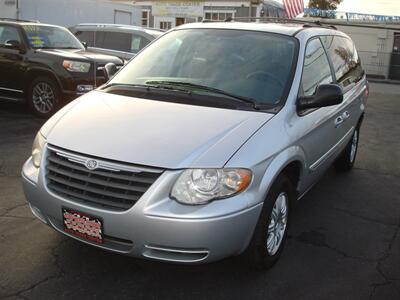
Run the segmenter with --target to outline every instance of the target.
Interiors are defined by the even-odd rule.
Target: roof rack
[[[27,20],[23,19],[7,18],[0,18],[0,21],[10,21],[23,22],[36,23],[40,23],[40,21],[36,20]]]
[[[332,29],[337,30],[337,28],[333,25],[326,23],[324,23],[318,20],[316,21],[304,20],[294,19],[290,19],[275,17],[229,17],[223,21],[223,22],[242,21],[248,20],[249,21],[256,21],[258,20],[262,22],[264,21],[276,23],[295,24],[303,24],[304,29],[305,28],[314,27],[323,27]],[[203,22],[217,22],[219,21],[209,20],[203,20]]]

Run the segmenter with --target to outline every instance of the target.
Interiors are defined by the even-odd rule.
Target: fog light
[[[80,93],[85,93],[89,92],[93,90],[93,85],[78,85],[76,89],[77,92]]]

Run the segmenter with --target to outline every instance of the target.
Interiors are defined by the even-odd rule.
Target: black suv
[[[41,117],[48,117],[54,113],[63,102],[70,101],[78,96],[91,90],[104,83],[105,79],[103,69],[106,63],[112,62],[118,66],[123,66],[123,61],[114,56],[92,53],[69,31],[63,27],[23,21],[0,20],[0,99],[15,101],[26,101],[33,113]]]

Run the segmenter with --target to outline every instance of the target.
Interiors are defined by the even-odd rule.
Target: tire
[[[264,202],[263,208],[258,221],[251,241],[247,249],[243,255],[247,262],[250,266],[260,270],[266,270],[272,267],[277,261],[281,255],[286,238],[289,225],[291,204],[294,202],[296,193],[292,183],[286,175],[282,174],[275,180]],[[282,217],[286,214],[286,221],[278,224],[284,227],[280,240],[272,247],[272,241],[276,235],[273,234],[273,212],[278,212],[280,212]],[[284,201],[286,205],[285,211],[283,209],[278,209],[278,203]]]
[[[57,84],[54,80],[46,76],[42,76],[35,79],[31,84],[28,91],[28,105],[32,113],[37,116],[41,118],[48,118],[54,114],[58,110],[61,99],[61,95],[60,90]]]
[[[360,126],[357,126],[354,131],[352,138],[346,146],[342,153],[335,162],[335,168],[339,171],[346,172],[350,171],[353,167],[355,162],[358,149],[359,135],[359,130]]]

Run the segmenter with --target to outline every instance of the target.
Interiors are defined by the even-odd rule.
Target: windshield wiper
[[[162,85],[171,85],[184,86],[194,88],[198,88],[198,89],[229,97],[237,101],[244,103],[250,104],[254,109],[259,110],[260,108],[256,101],[254,99],[234,94],[215,88],[188,82],[173,81],[169,81],[155,80],[153,81],[147,81],[146,84],[154,84],[159,86]]]
[[[155,84],[135,84],[115,83],[111,83],[103,87],[105,88],[118,86],[125,87],[135,87],[144,88],[148,91],[153,88],[154,89],[158,89],[173,90],[187,93],[191,92],[186,89],[181,89],[170,86],[159,85]]]

